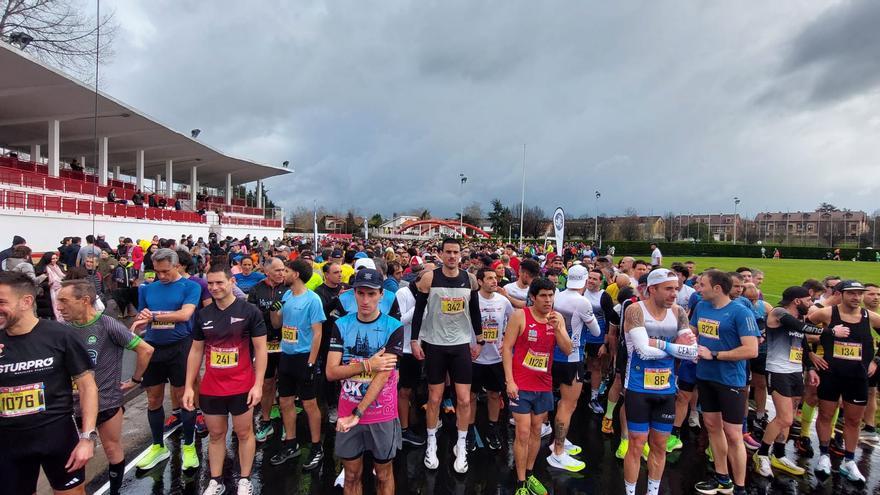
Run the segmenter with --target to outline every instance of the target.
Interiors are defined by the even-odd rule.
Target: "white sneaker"
[[[814,470],[823,474],[827,476],[831,476],[831,463],[829,455],[825,454],[820,455],[819,459]]]
[[[765,456],[755,453],[753,456],[755,470],[760,476],[773,478],[773,476],[769,456]]]
[[[866,479],[860,472],[856,464],[853,460],[845,460],[840,466],[839,470],[840,474],[852,482],[861,483],[865,483]]]
[[[516,425],[515,418],[511,415],[509,419],[509,423],[511,426],[515,426]]]
[[[701,428],[699,416],[699,413],[696,411],[691,411],[688,418],[688,423],[691,428]]]
[[[253,492],[253,487],[249,479],[241,478],[238,483],[237,495],[253,495],[254,491]]]
[[[429,438],[425,452],[424,463],[427,469],[438,469],[439,463],[437,456],[437,448],[436,439],[432,440]]]
[[[553,430],[551,426],[547,423],[543,423],[541,429],[541,437],[543,438],[548,436],[552,434]]]
[[[572,455],[576,455],[582,453],[582,448],[579,446],[572,443],[566,438],[564,441],[564,450],[566,454]],[[550,445],[552,450],[553,442]]]
[[[564,452],[562,455],[558,456],[553,453],[546,458],[549,465],[555,468],[565,470],[571,472],[579,472],[585,468],[585,463],[574,458]]]
[[[457,473],[462,474],[466,473],[468,470],[467,454],[467,450],[460,443],[456,443],[453,449],[453,453],[455,456],[455,460],[453,466],[454,469]],[[462,447],[461,449],[458,447]]]
[[[334,486],[338,486],[339,487],[344,488],[345,478],[345,472],[344,468],[343,468],[337,477],[334,482]]]
[[[203,495],[222,495],[225,491],[225,486],[213,479],[211,479],[207,487],[203,493]]]

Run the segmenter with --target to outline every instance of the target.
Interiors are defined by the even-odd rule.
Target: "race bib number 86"
[[[646,368],[644,371],[644,388],[650,390],[662,390],[670,387],[671,370],[668,368]]]

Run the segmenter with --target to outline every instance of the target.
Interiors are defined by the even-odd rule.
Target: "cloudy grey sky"
[[[292,162],[295,174],[267,181],[273,199],[287,208],[311,204],[385,214],[426,207],[436,215],[453,215],[461,201],[487,203],[495,196],[510,204],[519,202],[523,142],[527,144],[526,202],[550,210],[561,204],[571,215],[594,214],[593,190],[602,190],[600,212],[619,213],[631,207],[642,213],[730,211],[735,194],[742,199],[741,211],[813,209],[821,201],[873,212],[880,179],[880,58],[880,1],[669,2],[381,1],[114,1],[119,28],[114,59],[104,70],[105,91],[179,129],[202,128],[201,139],[224,151],[266,163]],[[461,195],[458,173],[470,177]]]

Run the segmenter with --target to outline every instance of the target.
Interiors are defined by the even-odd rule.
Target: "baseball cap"
[[[330,258],[342,258],[343,256],[342,251],[337,249],[338,250],[333,250],[331,253]]]
[[[863,291],[867,290],[861,282],[854,280],[845,280],[840,282],[836,287],[835,285],[835,290],[842,292],[845,291]]]
[[[355,252],[354,258],[357,259],[363,259],[368,258],[368,255],[364,252],[360,251],[356,253]]]
[[[667,269],[660,268],[652,271],[648,274],[646,282],[648,287],[670,281],[678,281],[677,275],[673,272]]]
[[[649,276],[648,274],[644,274],[640,276],[638,280],[638,285],[647,285]]]
[[[786,306],[796,299],[810,297],[809,291],[805,288],[801,286],[792,286],[785,289],[782,294],[782,299],[780,302],[780,306]]]
[[[579,289],[584,287],[588,276],[588,269],[582,265],[573,265],[568,271],[568,277],[566,283],[566,288]]]
[[[355,276],[352,285],[353,288],[364,287],[376,289],[382,288],[383,278],[377,270],[370,268],[366,268],[358,271]]]
[[[424,260],[419,256],[413,256],[410,260],[410,264],[411,266],[420,265],[424,264]]]
[[[355,270],[357,271],[363,268],[373,270],[377,269],[375,263],[371,258],[361,258],[356,261],[354,265]]]

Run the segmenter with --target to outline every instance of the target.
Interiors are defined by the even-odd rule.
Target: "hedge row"
[[[727,257],[761,258],[761,245],[754,245],[718,243],[700,243],[658,242],[658,247],[665,256]],[[772,257],[775,248],[779,248],[782,258],[797,259],[825,259],[834,251],[829,248],[818,247],[786,246],[765,244],[765,251],[768,258]],[[648,257],[651,251],[649,242],[635,241],[603,241],[602,254],[607,253],[608,246],[615,246],[615,254],[643,254]],[[875,261],[875,250],[869,249],[841,248],[841,258],[847,260],[856,258],[863,261]]]

